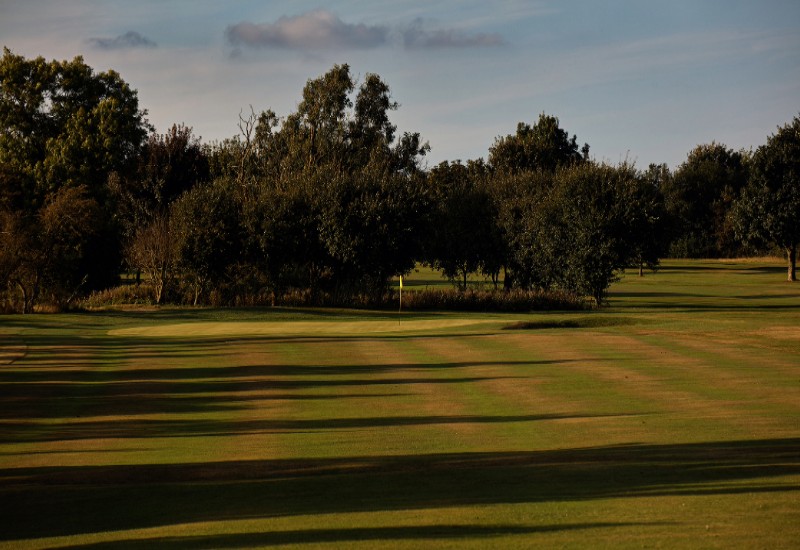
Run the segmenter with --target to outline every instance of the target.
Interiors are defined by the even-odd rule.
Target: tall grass
[[[462,291],[451,288],[428,288],[402,293],[402,309],[414,311],[514,312],[521,313],[532,311],[581,310],[591,307],[584,299],[572,293],[561,291],[485,290],[472,288]],[[380,295],[360,294],[336,294],[325,292],[313,292],[307,289],[294,289],[277,296],[267,291],[249,293],[227,298],[219,292],[212,292],[203,303],[210,306],[259,307],[270,306],[293,307],[329,307],[363,309],[395,310],[400,307],[399,290],[390,290]],[[127,305],[155,305],[155,291],[147,284],[136,285],[125,285],[92,294],[79,305],[86,310]],[[192,296],[174,293],[170,297],[170,303],[189,306],[192,302]]]

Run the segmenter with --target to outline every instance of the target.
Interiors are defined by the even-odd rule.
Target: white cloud
[[[387,41],[388,29],[378,25],[354,24],[346,23],[333,13],[325,10],[316,10],[302,15],[280,18],[274,23],[258,24],[243,22],[227,27],[226,34],[229,43],[237,47],[294,49],[301,50],[355,49],[367,49],[384,45]]]
[[[389,45],[396,42],[407,49],[425,49],[482,48],[502,45],[504,41],[499,34],[469,31],[462,28],[439,27],[433,28],[427,20],[417,17],[409,24],[355,24],[346,22],[332,12],[322,9],[295,16],[284,16],[272,23],[257,24],[245,21],[227,27],[225,34],[228,41],[234,48],[234,56],[240,55],[243,47],[258,49],[287,49],[303,51],[321,51],[354,49],[367,50]]]

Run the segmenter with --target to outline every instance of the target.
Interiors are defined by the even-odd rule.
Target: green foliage
[[[32,312],[41,296],[46,296],[49,302],[60,307],[69,305],[79,293],[84,292],[92,272],[92,265],[101,251],[94,247],[102,230],[102,216],[98,203],[89,196],[84,187],[65,187],[48,196],[47,202],[33,215],[26,216],[20,211],[2,213],[2,239],[0,243],[0,273],[9,290],[8,300],[12,302],[11,307],[26,313]],[[15,305],[13,289],[19,290],[19,306]]]
[[[291,301],[315,303],[378,303],[386,295],[390,280],[424,262],[439,269],[465,292],[470,274],[481,272],[498,285],[502,271],[506,290],[567,292],[603,302],[609,286],[625,267],[656,268],[665,252],[689,256],[727,256],[770,244],[785,248],[793,279],[798,237],[798,119],[772,137],[754,156],[713,143],[696,147],[673,175],[665,165],[653,165],[641,173],[626,163],[614,167],[588,160],[588,148],[560,127],[558,118],[542,113],[535,124],[519,123],[515,134],[497,138],[489,151],[489,161],[445,162],[427,171],[422,162],[430,147],[416,132],[399,132],[389,116],[399,108],[387,83],[371,72],[359,83],[344,63],[305,84],[296,111],[281,118],[271,110],[239,116],[239,135],[207,147],[185,125],[174,125],[164,134],[151,133],[134,91],[113,71],[96,73],[79,58],[62,62],[26,59],[5,49],[0,66],[0,269],[3,308],[30,311],[41,297],[58,305],[69,304],[77,294],[111,285],[117,279],[122,249],[139,282],[142,271],[157,303],[169,300],[229,304]]]
[[[456,282],[461,290],[466,290],[468,274],[481,271],[497,281],[504,258],[504,245],[497,221],[496,203],[492,200],[488,168],[481,161],[470,161],[466,166],[457,161],[453,163],[443,162],[428,173],[428,185],[436,200],[434,219],[428,239],[428,262],[443,272],[452,282]]]
[[[197,186],[183,194],[170,208],[170,222],[172,235],[175,240],[178,267],[193,289],[193,304],[197,304],[201,294],[209,288],[222,286],[227,270],[240,258],[243,242],[239,206],[233,193],[232,186],[225,180],[218,180],[212,184]]]
[[[113,172],[124,172],[134,164],[148,129],[144,111],[139,110],[137,95],[114,70],[96,74],[78,57],[71,61],[47,62],[41,57],[31,60],[15,55],[5,47],[0,67],[0,164],[3,168],[0,174],[13,175],[15,185],[11,197],[6,192],[3,200],[10,201],[14,208],[35,209],[43,204],[46,196],[64,186],[85,186],[89,195],[97,200],[102,200],[108,175]]]
[[[509,283],[521,288],[559,288],[592,297],[598,305],[604,300],[607,289],[625,267],[644,263],[654,267],[658,262],[658,247],[654,244],[660,240],[662,207],[658,194],[651,184],[630,165],[624,164],[617,167],[586,162],[548,174],[544,172],[499,177],[497,196],[500,203],[500,221],[507,239]]]
[[[126,177],[116,177],[111,179],[110,186],[116,200],[119,214],[128,235],[139,226],[150,222],[157,213],[164,213],[179,196],[199,184],[209,181],[209,163],[206,149],[192,133],[192,128],[182,125],[173,125],[165,134],[151,134],[143,147],[134,171]]]
[[[367,169],[350,175],[340,175],[330,180],[322,192],[323,198],[320,232],[327,251],[333,261],[333,276],[336,287],[351,293],[359,290],[370,293],[383,294],[391,277],[410,271],[414,266],[428,227],[429,200],[420,178],[407,178],[401,175]]]
[[[46,61],[41,57],[30,60],[12,53],[6,48],[0,63],[0,207],[5,212],[3,217],[12,228],[6,237],[16,241],[7,243],[6,263],[15,269],[6,269],[2,285],[19,290],[22,295],[21,310],[30,311],[41,296],[58,305],[70,302],[75,294],[112,284],[117,279],[120,255],[119,237],[106,185],[111,175],[127,172],[134,164],[148,129],[144,111],[139,110],[137,95],[114,71],[96,73],[78,57],[71,61]]]
[[[534,126],[522,122],[518,123],[516,134],[497,138],[489,151],[489,163],[498,171],[520,172],[541,170],[551,172],[560,167],[565,167],[588,159],[589,147],[587,143],[579,150],[576,136],[569,137],[568,133],[559,127],[559,118],[542,113]]]
[[[728,257],[738,255],[742,244],[736,239],[729,215],[734,201],[747,182],[749,176],[748,155],[743,152],[735,152],[721,144],[713,143],[705,145],[699,145],[689,153],[687,159],[672,176],[663,178],[660,187],[665,197],[666,206],[672,221],[672,243],[670,255],[674,257]]]
[[[368,74],[353,100],[350,95],[356,87],[347,65],[335,65],[326,75],[307,81],[298,110],[281,120],[270,110],[242,121],[242,138],[228,142],[212,154],[212,158],[241,163],[234,173],[248,237],[248,259],[265,271],[276,297],[292,286],[343,293],[384,292],[390,278],[414,267],[429,209],[418,159],[428,150],[416,133],[406,133],[395,142],[395,127],[389,120],[389,112],[397,108],[388,87],[377,75]]]
[[[757,243],[772,243],[782,248],[787,253],[788,271],[788,279],[792,281],[796,280],[796,262],[797,248],[800,243],[800,117],[795,117],[791,123],[779,128],[777,132],[768,138],[767,143],[757,150],[753,158],[753,178],[737,202],[733,217],[735,221],[738,235],[744,240]]]

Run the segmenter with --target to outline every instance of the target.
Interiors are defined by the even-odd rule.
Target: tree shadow
[[[423,525],[396,527],[373,527],[326,529],[311,529],[201,536],[189,536],[162,538],[149,538],[70,546],[74,550],[96,550],[111,549],[134,550],[150,550],[154,545],[167,550],[207,548],[249,548],[288,545],[332,543],[346,543],[370,541],[401,540],[405,541],[478,539],[483,538],[489,539],[501,536],[523,536],[547,533],[655,525],[651,523],[611,522],[594,522],[536,526],[502,525],[485,526],[465,524]]]
[[[12,421],[1,423],[0,442],[54,440],[55,434],[46,437],[38,424],[47,419],[102,416],[133,416],[151,414],[194,414],[233,411],[255,406],[266,400],[315,400],[375,397],[384,398],[409,394],[411,386],[423,384],[463,384],[508,378],[527,378],[538,368],[560,363],[549,361],[492,361],[350,365],[224,364],[231,348],[228,341],[181,339],[179,345],[163,339],[147,340],[142,347],[127,348],[129,341],[124,339],[87,338],[70,345],[63,345],[45,336],[31,338],[25,360],[0,369],[0,420]],[[512,368],[520,374],[513,376],[491,376],[470,370],[495,366]],[[68,420],[55,429],[65,429],[67,434],[79,433],[78,425],[94,428],[91,422]],[[212,365],[198,366],[189,360],[199,354]],[[120,429],[108,424],[96,431],[104,433]],[[186,366],[175,366],[171,359],[181,359]],[[340,389],[334,395],[329,389]]]
[[[182,523],[300,515],[424,509],[458,506],[591,500],[648,496],[749,494],[800,491],[796,476],[800,475],[800,438],[652,445],[638,444],[521,452],[489,452],[331,458],[105,466],[28,467],[0,469],[0,513],[5,525],[0,541],[144,528]],[[314,537],[314,532],[297,535]]]
[[[188,419],[184,420],[169,419],[165,420],[153,419],[88,420],[59,422],[56,426],[31,422],[0,422],[0,443],[24,443],[96,439],[207,437],[219,437],[279,433],[300,433],[330,431],[343,431],[397,427],[411,427],[441,425],[487,424],[533,422],[572,419],[636,416],[641,414],[593,414],[495,415],[429,415],[307,419],[231,420]]]

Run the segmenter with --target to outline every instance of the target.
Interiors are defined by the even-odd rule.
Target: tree
[[[3,310],[12,311],[19,308],[24,314],[32,309],[32,302],[28,300],[28,295],[25,285],[19,287],[20,281],[26,279],[27,268],[26,263],[33,248],[33,239],[35,234],[31,223],[23,217],[21,211],[0,210],[0,282],[5,286],[5,292],[1,293],[4,297],[5,304]],[[17,307],[15,293],[18,288],[22,294],[22,307]]]
[[[41,57],[29,60],[4,48],[0,66],[0,207],[14,213],[12,218],[23,221],[16,228],[27,227],[19,235],[26,234],[25,242],[31,242],[30,252],[46,249],[54,242],[41,221],[53,208],[63,213],[69,204],[91,201],[104,207],[93,211],[92,230],[81,235],[81,244],[72,243],[80,252],[82,291],[105,287],[117,280],[120,261],[118,231],[114,223],[114,208],[108,208],[108,179],[114,174],[127,174],[135,164],[140,148],[149,128],[145,111],[139,109],[137,95],[115,71],[96,73],[78,57],[71,61],[46,61]],[[28,293],[34,300],[38,298],[37,284],[30,283]],[[29,271],[26,281],[35,281],[38,276]],[[36,264],[30,255],[24,265]],[[70,276],[64,271],[65,283]]]
[[[636,172],[631,165],[623,164],[617,167],[588,163],[557,173],[553,199],[562,223],[555,226],[555,252],[562,256],[563,269],[558,278],[558,283],[564,288],[591,296],[598,306],[604,301],[609,285],[618,279],[618,274],[631,263],[632,257],[636,252],[636,230],[638,223],[631,215],[631,198],[635,196],[638,185]]]
[[[210,169],[207,151],[198,138],[193,136],[191,127],[174,124],[165,134],[152,133],[143,147],[137,162],[135,171],[128,178],[114,177],[110,179],[110,187],[116,200],[119,213],[126,237],[130,239],[138,228],[151,222],[157,214],[164,214],[173,202],[183,193],[209,180]]]
[[[499,171],[515,172],[540,170],[552,172],[559,167],[570,166],[588,159],[589,145],[585,144],[580,150],[575,135],[570,138],[568,133],[559,127],[559,119],[542,113],[534,126],[519,122],[515,134],[497,138],[489,151],[489,164]]]
[[[377,74],[368,73],[364,82],[360,87],[356,98],[354,116],[350,122],[349,137],[351,150],[349,158],[353,160],[358,165],[366,165],[372,156],[386,157],[389,153],[389,148],[395,138],[396,126],[389,121],[389,112],[398,108],[398,103],[392,100],[389,87]]]
[[[646,244],[653,234],[645,228],[653,218],[650,208],[650,190],[646,182],[631,165],[612,166],[587,162],[548,173],[543,171],[504,176],[497,179],[500,217],[508,249],[508,266],[511,283],[520,288],[560,289],[592,297],[597,305],[601,305],[611,284],[626,267],[639,260],[648,251]]]
[[[711,144],[699,145],[688,154],[687,159],[672,176],[663,180],[661,187],[672,222],[672,241],[670,255],[686,257],[715,257],[736,255],[740,249],[728,216],[734,200],[748,180],[748,159],[746,154],[728,149],[725,145],[712,142]]]
[[[349,95],[355,87],[347,64],[336,65],[322,77],[308,81],[303,91],[303,98],[298,107],[297,115],[308,134],[308,164],[312,165],[327,161],[342,161],[342,146],[345,141],[346,124],[345,120],[346,110],[353,105]]]
[[[80,56],[71,61],[47,62],[41,57],[29,61],[4,48],[0,71],[0,174],[16,174],[15,182],[22,188],[14,191],[14,208],[34,210],[43,204],[46,196],[64,186],[85,186],[90,197],[102,201],[108,175],[114,172],[126,172],[134,163],[149,127],[145,118],[146,112],[139,109],[137,94],[114,70],[95,74]]]
[[[503,247],[497,223],[497,215],[487,182],[487,168],[483,163],[472,161],[465,165],[458,161],[453,163],[445,161],[431,170],[428,176],[428,183],[435,197],[434,223],[431,228],[429,262],[441,270],[446,277],[457,283],[460,289],[466,290],[468,275],[479,270],[492,277],[496,284],[503,261],[502,252]]]
[[[243,130],[243,138],[216,148],[212,156],[213,171],[236,177],[236,170],[225,170],[224,165],[241,157],[244,149],[251,151],[246,170],[254,185],[239,189],[247,238],[247,257],[265,273],[276,297],[290,286],[305,286],[313,291],[330,290],[342,294],[363,291],[375,293],[384,291],[390,277],[413,267],[408,250],[419,245],[418,224],[410,231],[406,220],[417,220],[427,215],[420,159],[429,149],[417,133],[404,133],[398,140],[389,116],[397,107],[388,87],[377,75],[368,74],[353,98],[356,85],[346,65],[335,65],[329,72],[306,83],[297,111],[281,119],[269,110],[251,118],[252,136]]]
[[[774,243],[785,251],[787,259],[787,277],[789,281],[796,281],[797,248],[800,243],[800,117],[795,117],[791,123],[779,128],[777,132],[769,137],[766,144],[758,148],[753,159],[753,177],[736,202],[733,214],[737,233],[743,240],[753,243]]]
[[[167,290],[175,277],[178,258],[178,253],[176,243],[168,215],[164,213],[158,215],[148,224],[139,228],[136,233],[135,237],[128,247],[127,254],[129,264],[135,268],[141,270],[148,275],[148,279],[154,290],[156,304],[161,303]]]
[[[218,180],[212,184],[198,186],[188,191],[172,204],[170,222],[172,234],[175,240],[178,267],[191,284],[193,291],[193,304],[197,305],[200,295],[210,287],[219,287],[228,268],[239,258],[242,245],[239,206],[231,189],[225,180]]]
[[[91,245],[102,228],[98,222],[101,218],[101,211],[96,201],[90,197],[84,187],[65,187],[49,195],[44,205],[33,215],[26,216],[22,211],[6,212],[2,215],[2,251],[0,255],[0,272],[7,286],[18,289],[21,295],[21,309],[23,313],[32,312],[42,294],[46,294],[54,304],[61,306],[68,305],[89,281],[93,260]]]
[[[623,208],[627,211],[623,214],[629,233],[626,239],[629,243],[632,262],[631,267],[636,267],[641,278],[644,274],[644,268],[657,269],[661,257],[666,254],[668,246],[668,218],[663,196],[660,189],[663,181],[670,176],[666,164],[659,165],[651,164],[647,171],[635,178],[627,178],[621,199]]]
[[[309,182],[301,171],[297,174],[289,174],[277,180],[262,181],[255,198],[251,201],[244,202],[242,216],[245,229],[245,253],[248,260],[266,275],[273,294],[273,300],[277,299],[290,287],[308,287],[315,291],[325,265],[329,264],[328,255],[320,234],[321,200],[317,191],[318,186],[312,178]]]
[[[351,294],[360,290],[377,297],[386,290],[390,278],[410,271],[418,259],[422,239],[428,226],[426,218],[430,210],[429,202],[422,178],[407,178],[400,174],[393,174],[384,169],[368,168],[337,176],[330,180],[323,195],[320,229],[324,244],[333,262],[333,277],[338,293]]]

